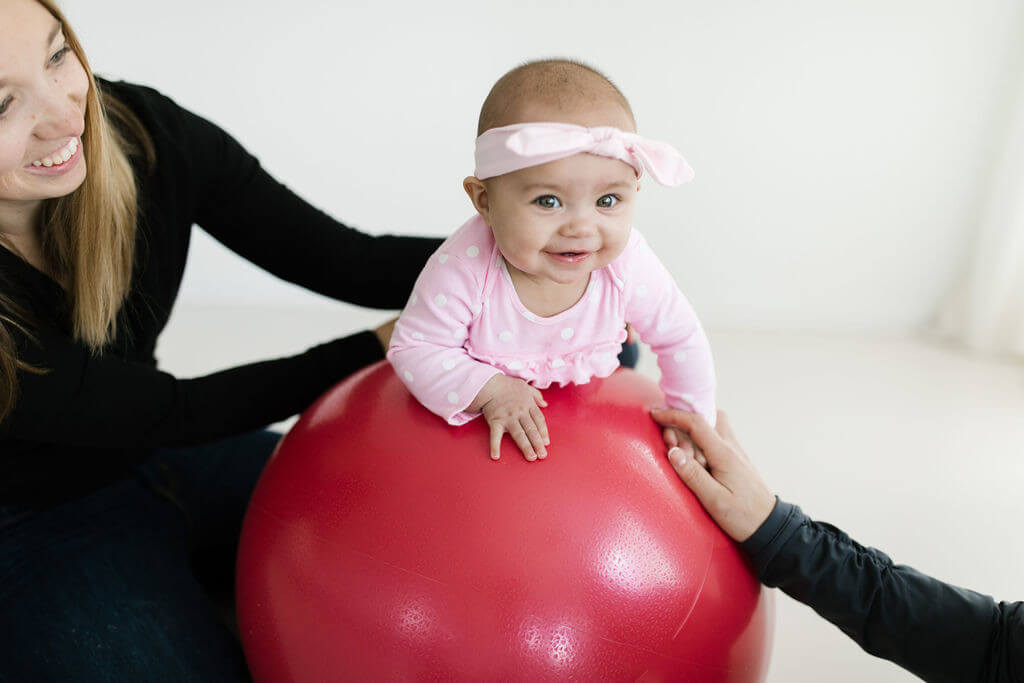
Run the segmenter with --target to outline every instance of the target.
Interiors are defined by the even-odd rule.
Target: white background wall
[[[447,235],[471,212],[459,183],[470,171],[478,107],[495,78],[521,60],[556,55],[578,57],[609,73],[632,101],[642,133],[670,141],[683,151],[698,173],[693,184],[672,190],[646,183],[637,220],[711,328],[819,329],[903,332],[925,322],[950,285],[968,247],[1013,88],[1023,79],[1024,12],[1018,0],[862,0],[590,2],[378,2],[179,0],[171,4],[128,0],[64,2],[97,72],[153,85],[231,131],[281,180],[332,215],[368,231]],[[264,275],[198,233],[181,301],[215,305],[328,306],[327,302]]]

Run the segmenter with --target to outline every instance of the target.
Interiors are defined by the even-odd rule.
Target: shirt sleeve
[[[424,406],[453,425],[461,425],[477,417],[480,413],[469,413],[466,409],[489,379],[502,371],[470,356],[466,349],[470,323],[481,311],[482,273],[478,273],[477,261],[464,258],[446,243],[429,260],[415,284],[412,296],[396,324],[387,356],[410,391]]]
[[[709,342],[696,314],[664,266],[639,233],[634,230],[622,264],[626,299],[626,319],[657,356],[661,375],[660,384],[669,406],[700,414],[714,426],[716,419],[715,394],[716,385],[713,361]]]
[[[925,680],[935,682],[973,681],[1007,683],[1024,681],[1024,603],[996,603],[991,597],[939,581],[908,566],[897,565],[881,551],[860,545],[835,526],[810,520],[798,507],[779,500],[766,522],[742,545],[751,556],[761,582],[780,589],[811,608],[839,628],[869,653],[893,662]]]
[[[179,141],[178,151],[189,173],[185,174],[193,221],[238,255],[282,279],[332,298],[367,307],[387,309],[400,309],[428,255],[439,246],[441,239],[393,235],[370,235],[348,226],[315,208],[270,176],[253,156],[219,126],[178,106],[171,100],[151,90],[166,110],[159,123],[168,127],[171,138]]]
[[[0,425],[0,435],[40,443],[116,448],[185,447],[263,427],[302,411],[331,385],[384,355],[378,339],[371,331],[319,345],[298,355],[248,364],[193,379],[180,379],[146,364],[128,361],[111,355],[93,355],[86,347],[55,331],[42,330],[34,334],[35,340],[23,340],[21,359],[44,372],[18,372],[19,394],[12,413]]]

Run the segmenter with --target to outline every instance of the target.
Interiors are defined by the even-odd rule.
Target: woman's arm
[[[769,586],[778,587],[841,629],[868,653],[891,661],[928,681],[1024,681],[1024,603],[996,603],[991,597],[944,583],[904,565],[895,565],[889,557],[875,548],[864,547],[832,525],[811,520],[798,507],[779,500],[769,520],[743,545],[755,563],[760,580]]]
[[[35,341],[22,339],[23,359],[30,364],[48,370],[41,374],[19,372],[19,395],[13,411],[0,425],[0,436],[41,443],[118,448],[188,446],[265,426],[302,411],[329,387],[367,364],[384,358],[378,335],[368,331],[323,344],[294,356],[248,364],[193,379],[178,379],[147,364],[126,361],[111,355],[94,356],[84,347],[56,331],[40,330]]]
[[[652,413],[657,422],[685,430],[706,455],[710,472],[690,459],[683,461],[675,450],[668,455],[675,470],[712,516],[734,540],[741,541],[754,562],[760,579],[769,586],[777,586],[833,623],[868,652],[891,661],[928,681],[1024,682],[1024,602],[996,604],[992,598],[941,582],[904,565],[895,565],[883,552],[862,546],[834,526],[810,520],[798,507],[776,500],[738,444],[723,413],[719,415],[718,434],[701,417],[669,409]]]
[[[254,157],[219,126],[186,110],[154,89],[115,82],[108,85],[119,99],[123,99],[143,121],[154,138],[162,142],[158,149],[157,166],[164,166],[163,175],[172,174],[176,184],[172,192],[189,222],[197,223],[211,235],[244,258],[283,279],[329,297],[368,307],[388,309],[401,308],[427,258],[440,244],[442,239],[386,235],[372,236],[345,225],[312,206],[269,175]]]

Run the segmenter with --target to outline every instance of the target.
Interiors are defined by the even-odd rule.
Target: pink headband
[[[694,172],[678,151],[669,144],[644,138],[636,134],[625,132],[613,127],[596,127],[590,128],[564,123],[544,122],[515,124],[488,130],[477,138],[475,152],[476,178],[484,179],[583,153],[588,153],[618,159],[633,166],[639,178],[645,170],[661,185],[678,185],[693,179]]]

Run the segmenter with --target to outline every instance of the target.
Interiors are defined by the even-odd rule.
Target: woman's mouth
[[[44,171],[50,169],[54,171],[64,170],[72,165],[77,160],[80,145],[80,141],[78,137],[73,137],[61,148],[40,159],[32,161],[27,167],[33,170]]]

